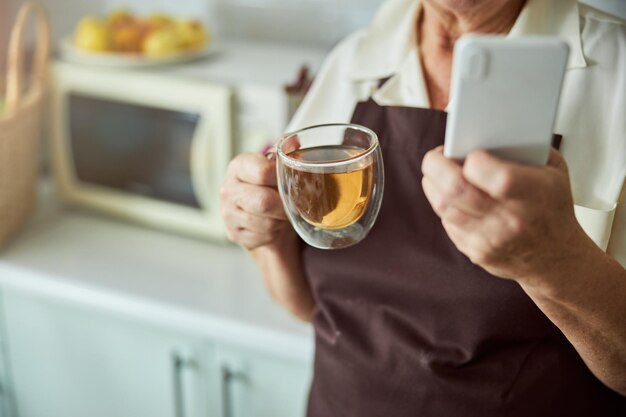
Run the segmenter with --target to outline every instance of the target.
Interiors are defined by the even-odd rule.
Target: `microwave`
[[[230,55],[214,58],[201,62],[156,69],[128,70],[85,66],[58,61],[53,64],[51,71],[50,119],[51,137],[50,155],[57,193],[64,202],[106,213],[134,222],[191,236],[223,241],[226,235],[219,208],[219,189],[230,160],[238,152],[257,152],[281,134],[294,110],[294,98],[285,92],[284,86],[298,73],[301,53],[268,47],[263,55],[265,60],[260,63],[258,47],[252,55],[247,44],[230,50]],[[315,51],[308,54],[310,66],[320,63],[324,53]],[[278,54],[287,68],[276,61]]]

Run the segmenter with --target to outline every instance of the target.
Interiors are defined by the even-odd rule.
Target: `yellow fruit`
[[[163,29],[161,28],[169,27],[174,25],[174,20],[170,17],[164,14],[153,14],[146,21],[149,26],[154,30]]]
[[[126,24],[134,20],[133,14],[129,11],[125,9],[116,9],[109,13],[107,17],[107,23],[111,26],[115,26],[121,24]]]
[[[198,49],[203,47],[209,41],[209,36],[202,23],[194,20],[182,20],[176,22],[176,28],[180,41],[182,47],[186,49]]]
[[[150,32],[150,34],[144,39],[143,46],[143,51],[147,56],[156,57],[160,57],[174,54],[180,52],[180,42],[178,37],[176,31],[170,28],[165,28]]]
[[[102,21],[93,17],[85,17],[79,22],[74,35],[74,40],[76,47],[89,51],[100,52],[109,50],[111,46],[110,34],[106,24]]]
[[[143,31],[140,26],[132,22],[125,24],[120,24],[111,29],[111,33],[113,48],[115,51],[126,52],[140,52],[143,39]]]

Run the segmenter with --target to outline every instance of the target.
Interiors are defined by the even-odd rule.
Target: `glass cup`
[[[349,247],[363,240],[374,224],[381,205],[384,186],[384,175],[382,155],[376,134],[368,128],[354,124],[324,124],[305,128],[287,135],[277,145],[277,169],[278,189],[288,217],[299,236],[309,245],[322,249],[335,249]]]

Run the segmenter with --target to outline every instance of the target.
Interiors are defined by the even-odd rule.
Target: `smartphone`
[[[558,104],[569,52],[568,45],[559,38],[542,36],[511,38],[500,36],[489,36],[471,35],[460,39],[455,45],[452,70],[452,78],[444,147],[444,156],[461,161],[473,150],[484,149],[501,158],[525,164],[543,165],[547,162]]]

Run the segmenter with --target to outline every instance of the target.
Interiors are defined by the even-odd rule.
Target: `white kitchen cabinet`
[[[211,346],[195,339],[126,321],[84,309],[71,307],[16,292],[4,291],[4,312],[8,352],[18,417],[193,417],[206,415],[210,396],[202,394],[211,391],[205,384],[211,357]]]
[[[309,361],[287,358],[164,330],[156,326],[125,319],[88,308],[69,305],[18,291],[3,290],[3,316],[5,324],[6,346],[11,369],[13,393],[18,417],[293,417],[304,416],[311,373]]]
[[[4,321],[4,317],[2,313],[2,293],[0,290],[0,417],[8,417],[15,413],[12,412],[12,406],[10,392],[11,387],[8,363],[6,356],[6,335]]]
[[[222,399],[219,417],[291,417],[304,416],[306,405],[311,374],[310,365],[296,361],[291,361],[230,346],[217,346],[215,355],[219,372],[219,385]]]
[[[3,251],[0,257],[0,346],[6,346],[7,366],[3,368],[0,354],[0,382],[8,381],[8,405],[15,404],[16,414],[9,409],[2,417],[299,417],[304,415],[313,354],[313,330],[284,312],[268,295],[257,267],[247,254],[235,247],[214,245],[157,232],[74,210],[67,210],[55,200],[48,182],[41,186],[37,213],[22,235]]]

